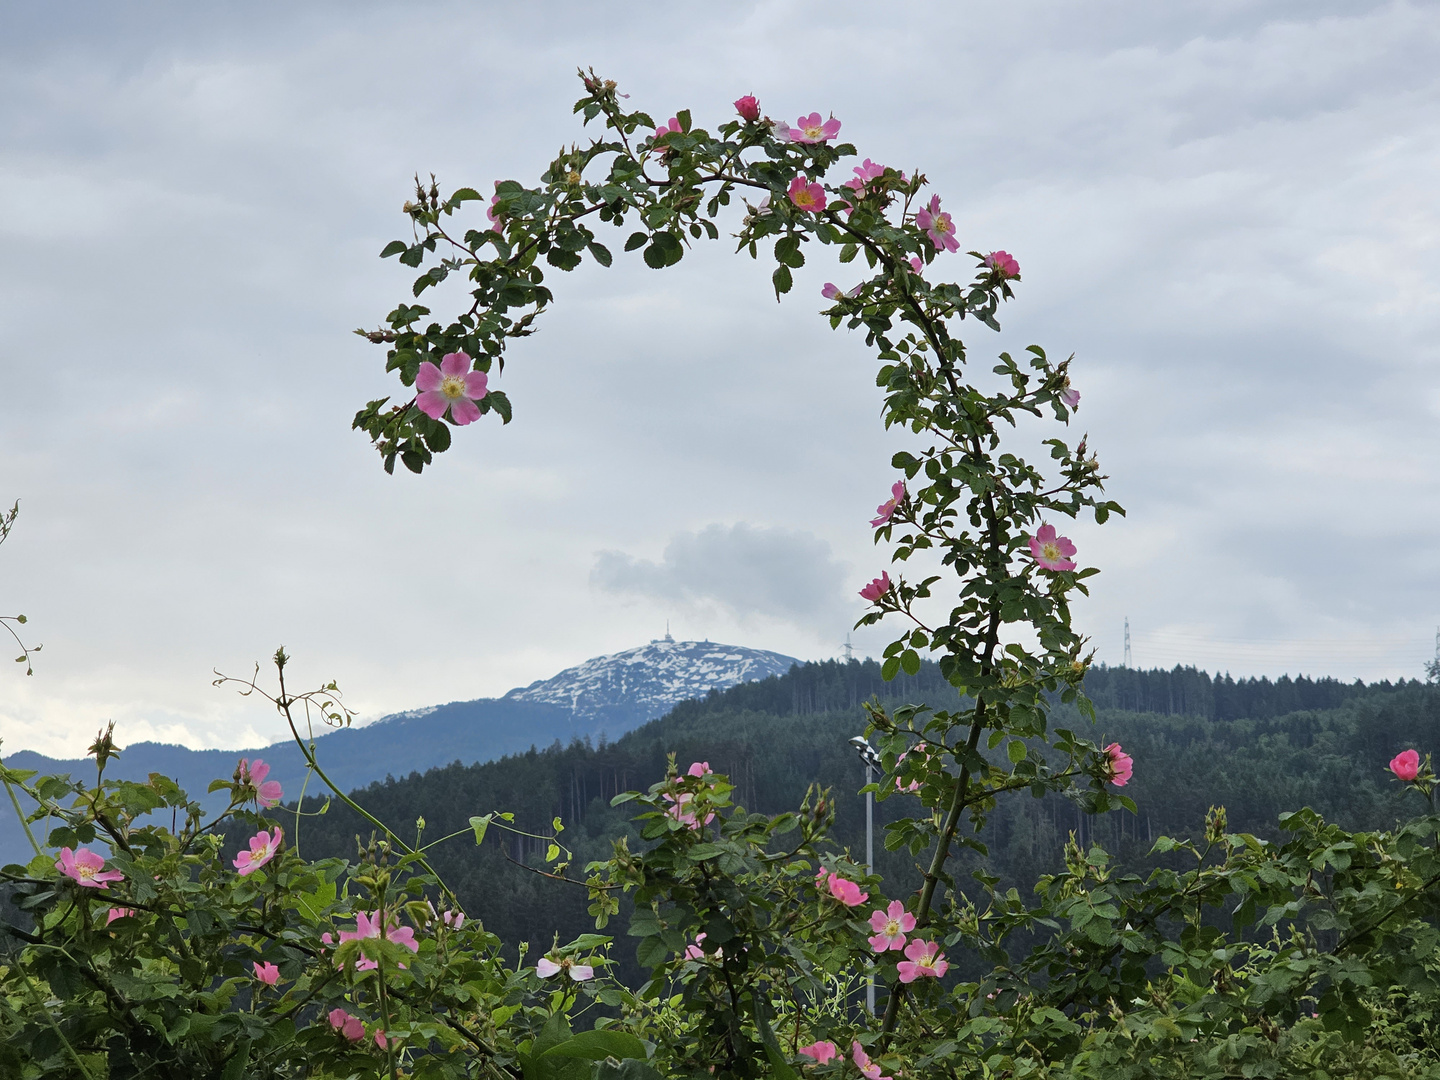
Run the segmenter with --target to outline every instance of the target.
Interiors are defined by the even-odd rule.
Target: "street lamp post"
[[[865,767],[866,783],[867,789],[873,782],[873,776],[881,764],[879,755],[864,736],[855,736],[849,742],[856,749]],[[866,862],[867,876],[873,875],[873,793],[867,790],[865,794],[866,802]],[[866,1000],[868,1013],[873,1016],[875,1012],[875,992],[872,960],[872,973],[867,975]]]

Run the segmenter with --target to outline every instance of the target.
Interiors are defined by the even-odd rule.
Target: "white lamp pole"
[[[850,740],[851,744],[858,752],[865,767],[866,783],[867,789],[873,782],[873,776],[880,763],[879,755],[863,736],[856,736]],[[873,875],[873,793],[867,790],[865,794],[866,802],[866,862],[867,876]],[[872,973],[867,975],[866,1000],[868,1013],[873,1016],[875,1012],[875,991],[872,962]]]

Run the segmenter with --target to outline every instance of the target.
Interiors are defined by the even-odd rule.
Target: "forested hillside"
[[[1022,889],[1055,864],[1072,829],[1133,861],[1141,858],[1155,835],[1195,833],[1209,805],[1226,805],[1232,830],[1275,836],[1278,813],[1307,805],[1349,827],[1387,823],[1411,811],[1384,765],[1402,747],[1431,748],[1440,736],[1440,689],[1414,683],[1368,686],[1323,680],[1227,680],[1186,669],[1153,673],[1101,668],[1086,683],[1102,707],[1093,731],[1072,707],[1058,707],[1053,722],[1124,744],[1137,763],[1128,789],[1141,811],[1087,821],[1065,800],[1002,802],[996,817],[988,869]],[[611,744],[553,746],[474,767],[453,766],[371,786],[357,793],[359,802],[410,840],[416,818],[424,817],[426,840],[466,828],[467,818],[497,810],[515,812],[517,826],[544,834],[557,815],[566,825],[561,839],[575,850],[575,870],[609,853],[611,842],[627,831],[628,808],[608,805],[613,795],[663,778],[667,753],[675,753],[682,768],[698,759],[733,777],[740,805],[771,813],[796,806],[812,780],[833,787],[838,809],[833,836],[864,860],[862,766],[847,741],[864,729],[860,702],[874,695],[890,703],[955,704],[955,693],[929,664],[916,676],[883,683],[877,663],[827,663],[799,666],[789,673],[691,701]],[[466,834],[434,850],[434,863],[471,913],[507,941],[528,940],[544,946],[592,929],[585,890],[548,879],[507,861],[538,863],[541,844],[504,839],[493,830],[480,850]],[[287,822],[304,855],[355,855],[357,834],[368,840],[371,830],[345,807],[333,802],[325,815]],[[877,864],[895,890],[919,877],[910,856],[883,852],[883,823],[917,811],[910,796],[896,795],[877,805]],[[1142,701],[1156,711],[1129,711],[1116,702]],[[1177,695],[1197,712],[1189,715],[1171,707]],[[610,928],[623,938],[625,916]],[[628,962],[630,949],[622,942],[617,955]]]

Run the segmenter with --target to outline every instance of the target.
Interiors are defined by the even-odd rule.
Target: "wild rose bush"
[[[259,763],[243,762],[230,782],[231,806],[215,820],[162,776],[145,785],[103,780],[110,739],[98,739],[96,784],[5,770],[6,788],[34,802],[36,858],[2,872],[32,925],[0,976],[0,1065],[19,1076],[340,1076],[646,1078],[658,1076],[1244,1076],[1421,1074],[1435,1065],[1437,822],[1432,809],[1391,833],[1348,833],[1303,810],[1284,818],[1284,844],[1228,833],[1220,809],[1207,819],[1203,841],[1157,841],[1161,867],[1146,875],[1117,872],[1104,850],[1075,846],[1029,896],[951,877],[952,854],[962,845],[984,854],[987,819],[1000,798],[1066,796],[1088,814],[1135,810],[1120,790],[1144,761],[1048,723],[1056,699],[1089,710],[1080,688],[1090,657],[1068,606],[1093,574],[1062,522],[1087,513],[1100,525],[1121,508],[1104,498],[1098,460],[1067,429],[1081,398],[1069,368],[1037,346],[975,367],[957,331],[966,318],[990,330],[1021,280],[1019,260],[1006,250],[960,254],[956,222],[923,174],[855,158],[838,119],[813,111],[775,123],[749,94],[712,131],[681,110],[659,123],[590,72],[575,111],[604,126],[600,139],[557,156],[535,186],[498,180],[482,221],[458,225],[479,190],[420,185],[406,209],[414,234],[382,252],[417,270],[412,299],[455,274],[467,280],[471,301],[447,323],[407,299],[364,337],[382,346],[405,394],[369,403],[355,418],[383,459],[420,473],[451,445],[453,429],[513,412],[498,384],[509,343],[528,334],[553,299],[545,273],[614,261],[592,225],[632,229],[622,246],[663,270],[732,215],[740,251],[771,257],[777,298],[794,290],[794,271],[827,247],[852,277],[820,290],[831,325],[862,333],[876,352],[885,423],[912,434],[870,528],[898,565],[857,590],[872,606],[861,622],[900,621],[883,666],[888,678],[932,655],[965,704],[867,711],[883,769],[875,797],[914,799],[917,812],[888,826],[887,847],[914,853],[924,877],[917,893],[898,896],[825,839],[834,802],[816,789],[796,811],[768,817],[733,805],[730,783],[701,761],[622,801],[634,805],[638,839],[576,876],[561,845],[551,843],[546,873],[589,890],[598,932],[627,905],[624,946],[599,933],[511,964],[496,939],[459,909],[424,853],[372,818],[377,838],[356,862],[303,859],[303,818],[278,808]],[[329,722],[346,722],[333,690],[290,696],[281,653],[273,695],[322,783],[327,779],[293,710],[313,704]],[[1023,459],[1007,440],[1019,420],[1048,427],[1044,468]],[[609,949],[633,945],[649,979],[629,988],[607,976]],[[1391,764],[1397,779],[1431,799],[1435,775],[1416,753]],[[494,811],[472,818],[475,843],[508,823]],[[863,978],[876,979],[884,1013],[871,1017],[862,1006]]]

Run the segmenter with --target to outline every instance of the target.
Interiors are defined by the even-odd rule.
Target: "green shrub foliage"
[[[277,811],[255,762],[216,782],[231,806],[212,820],[169,780],[105,781],[111,735],[96,738],[94,782],[4,771],[17,810],[27,798],[35,859],[2,871],[19,914],[0,979],[0,1074],[19,1077],[513,1077],[528,1080],[650,1080],[661,1077],[1173,1077],[1435,1075],[1437,827],[1428,758],[1406,779],[1421,815],[1391,831],[1349,832],[1306,809],[1283,816],[1275,839],[1234,832],[1216,808],[1191,838],[1154,840],[1159,866],[1129,873],[1097,844],[1071,839],[1060,863],[1023,893],[989,870],[987,841],[1001,806],[1020,800],[1070,799],[1081,818],[1134,813],[1126,754],[1052,721],[1054,708],[1088,722],[1086,641],[1071,625],[1070,600],[1094,576],[1056,526],[1083,513],[1102,524],[1121,508],[1104,497],[1098,462],[1067,431],[1077,401],[1069,366],[1036,346],[976,367],[957,333],[964,319],[992,329],[1020,274],[1006,252],[976,253],[970,282],[942,280],[960,262],[950,219],[922,176],[864,163],[844,185],[830,176],[854,152],[817,113],[791,128],[765,120],[749,98],[711,132],[682,110],[662,127],[591,72],[576,110],[604,134],[557,156],[535,187],[499,182],[487,221],[458,228],[478,191],[421,185],[406,208],[414,233],[383,251],[419,271],[412,298],[453,275],[468,280],[472,301],[447,325],[408,300],[365,336],[387,347],[387,365],[415,397],[371,402],[355,419],[383,457],[419,473],[452,444],[453,429],[512,409],[486,379],[552,300],[545,272],[613,262],[593,223],[632,229],[623,247],[661,270],[718,229],[732,199],[746,197],[739,249],[772,254],[777,298],[820,247],[832,247],[859,282],[826,290],[830,323],[861,333],[876,352],[885,426],[907,429],[913,449],[896,453],[894,498],[873,525],[904,574],[883,574],[861,593],[873,604],[861,622],[897,625],[880,674],[917,676],[928,657],[944,684],[929,702],[865,706],[881,774],[873,793],[907,807],[887,820],[884,847],[914,864],[909,878],[874,875],[828,838],[837,812],[831,791],[813,785],[797,805],[772,816],[738,805],[736,776],[671,758],[655,783],[611,797],[633,821],[604,857],[578,862],[559,816],[539,830],[503,810],[477,807],[455,837],[383,821],[333,789],[374,835],[353,857],[305,858],[304,816]],[[595,928],[569,941],[513,950],[463,910],[431,857],[438,843],[493,845],[503,836],[534,845],[528,871],[550,888],[582,893]],[[247,679],[241,688],[275,704],[303,748],[313,746],[312,722],[347,723],[336,687],[295,694],[282,649],[271,681]],[[1038,432],[1049,459],[1036,466],[1018,452]],[[639,979],[614,976],[619,953],[633,956]],[[879,989],[876,1015],[863,1006],[866,978]]]

